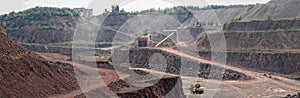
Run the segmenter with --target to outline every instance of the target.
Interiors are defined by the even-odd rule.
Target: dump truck
[[[200,83],[198,83],[194,85],[191,85],[191,93],[194,94],[203,94],[204,93],[204,89],[206,88],[202,87],[201,87]]]

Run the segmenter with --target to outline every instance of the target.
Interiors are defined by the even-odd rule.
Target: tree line
[[[8,21],[19,18],[21,19],[36,20],[41,20],[45,18],[45,17],[62,16],[79,16],[78,13],[77,13],[73,10],[69,8],[62,8],[46,7],[34,7],[36,8],[31,8],[27,10],[18,12],[13,12],[15,11],[8,13],[10,14],[5,14],[0,16],[0,21]]]
[[[249,4],[247,5],[208,5],[204,7],[194,6],[178,6],[170,8],[160,9],[162,8],[156,8],[158,9],[153,8],[146,10],[138,11],[134,11],[128,12],[123,9],[121,11],[117,12],[104,12],[104,14],[108,14],[112,16],[125,15],[136,15],[150,13],[169,14],[167,15],[177,15],[190,13],[191,11],[200,10],[211,10],[225,8],[231,8],[248,7],[250,9],[251,9],[256,5],[258,4]]]

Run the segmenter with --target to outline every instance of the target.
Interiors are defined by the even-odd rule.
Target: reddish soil
[[[81,90],[73,90],[72,92],[65,94],[58,94],[50,97],[56,98],[58,97],[61,98],[72,98],[82,94],[85,93],[89,92],[96,89],[104,87],[110,84],[119,80],[119,76],[118,75],[115,71],[111,69],[97,68],[90,67],[86,65],[81,64],[70,61],[70,57],[65,55],[53,53],[38,53],[40,56],[50,61],[55,62],[59,62],[63,63],[72,64],[77,68],[82,69],[93,71],[98,71],[102,77],[102,81],[103,79],[104,83],[97,84],[87,88],[84,92]]]
[[[69,64],[58,64],[49,62],[35,54],[30,52],[15,42],[10,39],[6,34],[5,30],[2,29],[0,35],[0,41],[1,39],[0,48],[0,96],[5,97],[44,97],[55,94],[60,94],[67,93],[71,91],[79,88],[75,79],[72,66]]]
[[[128,94],[132,94],[134,95],[129,95],[126,97],[131,97],[137,94],[137,95],[143,92],[148,92],[142,94],[147,94],[149,95],[154,94],[156,97],[155,93],[150,92],[153,91],[152,86],[151,87],[143,88],[133,86],[127,83],[123,80],[120,80],[118,75],[115,70],[111,69],[99,68],[94,68],[86,65],[80,64],[70,61],[70,57],[61,54],[53,53],[37,53],[41,56],[46,59],[54,62],[71,63],[78,68],[93,71],[99,71],[105,83],[103,84],[101,83],[93,85],[87,88],[84,92],[80,90],[75,90],[69,93],[65,94],[58,94],[50,97],[55,98],[74,98],[72,97],[79,98],[85,98],[84,94],[83,93],[87,94],[95,92],[104,88],[107,87],[112,91],[117,94],[120,94],[120,96],[126,96],[127,92],[131,92]],[[175,75],[169,74],[161,72],[154,71],[143,69],[131,69],[126,68],[122,69],[122,74],[128,74],[127,71],[132,70],[137,74],[142,75],[148,75],[151,71],[152,75],[153,73],[160,74],[166,74],[170,76],[173,80],[173,77],[178,77]],[[166,89],[169,87],[159,86],[161,90],[162,89]],[[161,81],[162,83],[167,82],[167,80],[163,80],[165,81]],[[168,90],[163,90],[162,92],[155,90],[156,91],[162,93],[163,91],[167,91]],[[127,76],[126,79],[132,77],[131,74],[128,78]],[[138,92],[140,93],[131,93],[134,91]],[[94,95],[97,96],[102,96],[100,95]],[[157,84],[160,85],[164,85],[162,84]],[[168,83],[170,83],[169,80]],[[170,78],[165,78],[168,79]],[[132,97],[135,98],[137,97]]]
[[[299,86],[300,86],[299,82],[282,77],[274,75],[264,75],[264,73],[258,72],[253,71],[241,68],[213,62],[206,60],[200,59],[178,51],[166,48],[157,48],[168,52],[171,53],[177,54],[183,57],[185,57],[206,63],[224,67],[233,70],[243,73],[254,78],[253,80],[243,81],[221,81],[220,88],[219,86],[220,91],[217,92],[215,96],[224,96],[224,94],[228,97],[235,97],[239,96],[248,97],[254,97],[271,96],[276,97],[281,96],[281,97],[286,95],[289,93],[294,93],[299,90]],[[115,78],[111,78],[115,75],[111,75],[113,76],[105,76],[107,81],[105,85],[101,84],[97,85],[94,85],[86,92],[95,90],[104,86],[109,82],[112,83],[107,86],[112,90],[118,93],[121,89],[126,88],[130,85],[121,80],[116,80],[118,82],[110,82],[115,80]],[[193,84],[199,82],[202,84],[206,84],[207,80],[202,78],[190,77],[182,76],[183,82],[183,87],[185,94],[189,96],[189,91],[188,89],[192,83]],[[75,97],[84,98],[83,93],[82,95],[83,92],[79,90],[74,90],[73,92],[66,94],[61,94],[57,96],[53,96],[56,97]],[[148,74],[148,72],[154,73],[167,74],[162,72],[155,71],[148,69],[135,69],[135,73],[142,75]],[[66,58],[59,54],[40,54],[45,56],[42,57],[53,57],[52,60],[67,60],[70,58]],[[97,68],[93,68],[86,66],[78,64],[75,64],[75,66],[92,70],[98,70]],[[106,68],[99,72],[105,73],[109,73],[109,72]],[[70,61],[65,61],[66,63]],[[49,60],[52,58],[48,58]],[[190,95],[193,96],[195,95]]]

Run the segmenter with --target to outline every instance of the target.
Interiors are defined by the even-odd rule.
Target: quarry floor
[[[247,70],[248,69],[239,68],[232,66],[221,64],[197,58],[187,54],[179,52],[180,51],[164,48],[158,48],[164,51],[171,53],[179,54],[180,56],[206,63],[212,64],[225,67],[225,68],[234,70],[245,74],[249,76],[254,77],[254,79],[245,81],[217,81],[205,79],[197,77],[181,76],[183,84],[183,90],[185,94],[186,94],[188,98],[195,98],[211,96],[205,93],[201,95],[195,95],[191,94],[189,89],[192,85],[196,83],[201,83],[203,87],[209,85],[208,82],[215,82],[214,86],[218,86],[214,95],[214,98],[281,98],[289,94],[293,94],[300,91],[300,81],[293,80],[278,76],[274,75],[271,76],[267,75],[266,77],[265,73]],[[103,83],[99,83],[98,85],[92,85],[88,87],[83,91],[81,90],[76,90],[66,94],[55,95],[49,97],[58,98],[56,97],[65,98],[72,98],[83,93],[91,91],[100,88],[104,87],[108,84],[123,78],[128,77],[128,73],[118,73],[114,70],[101,68],[95,68],[80,64],[70,61],[70,57],[65,55],[54,53],[37,53],[44,58],[50,61],[54,62],[58,61],[64,63],[68,63],[80,68],[89,70],[98,71],[102,75]],[[155,71],[147,69],[143,69],[146,71],[151,71],[151,73],[155,73],[166,74],[164,73]]]

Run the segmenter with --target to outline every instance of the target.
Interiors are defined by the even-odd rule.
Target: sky
[[[212,4],[216,5],[220,5],[241,4],[246,4],[265,3],[271,0],[5,0],[0,3],[0,14],[4,14],[8,13],[12,11],[16,11],[16,12],[20,11],[37,6],[59,7],[63,7],[74,8],[81,7],[90,8],[94,9],[94,15],[101,14],[104,10],[106,7],[109,11],[111,9],[111,5],[115,4],[119,4],[121,8],[123,8],[127,11],[135,11],[148,9],[153,8],[163,8],[181,5],[199,6],[212,5]]]

